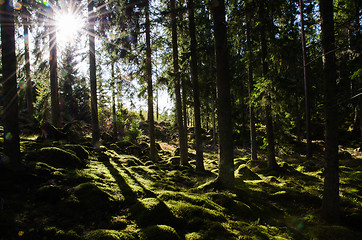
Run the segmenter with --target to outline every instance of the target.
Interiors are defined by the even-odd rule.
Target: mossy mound
[[[243,164],[238,167],[238,168],[235,172],[237,178],[240,178],[244,180],[261,180],[261,179],[257,174],[253,172],[244,164]]]
[[[166,204],[169,208],[173,214],[175,216],[179,219],[183,221],[188,221],[196,216],[201,218],[203,219],[207,219],[215,221],[224,221],[225,217],[222,212],[216,211],[217,210],[212,210],[202,206],[194,205],[188,202],[184,202],[171,200],[166,202]]]
[[[358,234],[351,230],[345,227],[341,226],[316,226],[308,228],[309,235],[311,240],[345,240],[358,239],[362,239],[362,235]]]
[[[65,144],[63,148],[67,150],[70,150],[74,152],[78,158],[83,159],[88,159],[89,155],[89,153],[83,146],[76,144]]]
[[[155,226],[150,226],[144,229],[141,236],[141,240],[181,240],[180,236],[178,234],[175,229],[169,226],[165,225],[153,225]]]
[[[47,227],[41,231],[39,235],[40,235],[43,237],[40,239],[48,239],[67,240],[80,240],[82,239],[77,233],[72,230],[66,231],[58,229],[55,227]],[[39,236],[37,237],[41,238]],[[31,239],[31,238],[32,237],[28,238]],[[24,237],[26,237],[25,235]]]
[[[105,192],[95,185],[91,183],[87,182],[88,183],[83,183],[73,188],[73,192],[76,197],[79,201],[81,205],[82,209],[93,214],[97,213],[100,214],[105,211],[110,210],[111,210],[114,204],[113,203],[113,199],[109,194]]]
[[[137,232],[133,233],[132,233],[128,231],[123,231],[104,229],[99,229],[91,231],[85,235],[84,239],[87,240],[132,240],[139,239]]]
[[[235,200],[229,196],[225,193],[209,193],[208,192],[207,197],[217,204],[225,208],[227,213],[230,214],[241,217],[245,219],[249,219],[254,217],[254,215],[253,211],[250,206],[240,201],[236,200]]]
[[[57,168],[81,168],[85,166],[85,162],[84,162],[73,153],[56,147],[44,147],[39,150],[28,154],[27,159],[39,162],[43,162]]]
[[[193,194],[189,194],[181,192],[169,191],[163,191],[158,197],[163,200],[165,201],[176,200],[174,201],[188,202],[195,205],[208,208],[209,209],[214,210],[223,211],[224,209],[209,199],[208,195],[204,196],[204,195]]]
[[[175,222],[175,218],[174,217],[168,208],[163,202],[156,198],[144,198],[138,202],[132,207],[132,211],[135,215],[137,224],[144,227],[147,226],[158,224],[171,224]]]
[[[180,156],[176,156],[169,158],[167,161],[168,164],[175,165],[175,166],[180,165]]]
[[[63,197],[67,195],[66,191],[61,188],[61,187],[54,185],[46,185],[41,187],[37,190],[37,194],[36,196],[38,201],[47,201],[51,203],[57,202],[58,201]]]

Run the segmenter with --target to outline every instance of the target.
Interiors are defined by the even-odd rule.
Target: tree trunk
[[[257,155],[256,136],[256,131],[254,113],[254,107],[252,101],[252,95],[254,83],[253,78],[252,56],[252,47],[250,37],[250,14],[248,14],[247,19],[247,36],[248,60],[248,81],[249,101],[249,106],[250,136],[251,156],[251,160],[253,161],[257,160]]]
[[[116,140],[117,138],[117,122],[116,107],[116,103],[115,99],[116,95],[116,85],[114,68],[114,64],[115,64],[113,59],[112,58],[111,65],[111,73],[112,81],[111,79],[112,87],[112,114],[113,132],[113,136]]]
[[[172,31],[172,37],[173,57],[174,77],[175,87],[177,119],[178,130],[179,134],[180,157],[180,165],[188,165],[188,154],[187,139],[186,132],[184,126],[182,108],[180,89],[180,77],[179,70],[178,55],[177,32],[176,16],[175,9],[175,0],[170,0],[171,11]]]
[[[213,148],[216,148],[217,142],[217,137],[216,132],[217,134],[216,122],[216,118],[215,114],[216,116],[215,109],[215,102],[214,95],[211,100],[212,102],[211,101],[212,107],[212,113],[211,111],[212,117],[212,123],[213,139],[213,144],[212,142]]]
[[[219,137],[219,171],[217,179],[217,182],[221,187],[230,188],[234,187],[234,173],[233,150],[232,125],[231,116],[230,75],[230,71],[228,63],[227,31],[225,16],[225,7],[224,0],[212,1],[211,6],[213,15],[216,63],[216,70],[217,80],[216,84],[217,88],[218,120],[219,130],[218,129]]]
[[[338,146],[337,131],[338,127],[337,110],[337,95],[336,78],[335,51],[334,25],[333,14],[333,0],[320,0],[319,2],[321,23],[321,40],[323,52],[323,69],[325,93],[325,156],[326,162],[323,197],[322,204],[322,214],[326,221],[333,223],[338,223],[340,206],[339,201],[339,178],[338,173],[339,169],[338,158]]]
[[[147,86],[148,96],[148,119],[149,127],[150,149],[150,157],[151,161],[157,161],[156,156],[157,154],[155,140],[154,118],[153,105],[153,93],[152,72],[151,50],[150,30],[149,7],[149,0],[146,0],[146,55],[146,69],[148,88]]]
[[[193,88],[194,110],[194,124],[195,138],[196,160],[196,170],[200,171],[204,171],[203,154],[202,143],[201,124],[200,115],[199,82],[198,77],[197,54],[197,46],[196,35],[194,15],[193,0],[188,0],[189,18],[189,33],[190,39],[191,61],[191,77]]]
[[[268,168],[276,170],[278,166],[276,162],[275,155],[275,149],[274,134],[273,125],[272,112],[270,92],[266,92],[266,104],[264,108],[265,114],[266,131],[267,145],[267,154]],[[265,27],[266,22],[264,5],[265,4],[261,3],[260,10],[259,14],[260,14],[261,25],[260,36],[261,46],[260,44],[261,52],[261,57],[262,73],[263,79],[267,77],[268,68],[268,64],[266,60],[267,54],[267,45],[265,33],[266,30]]]
[[[17,66],[15,48],[15,38],[14,15],[13,9],[10,5],[8,0],[5,3],[0,5],[1,41],[2,55],[1,53],[2,69],[2,77],[1,81],[2,87],[1,91],[2,101],[1,103],[2,107],[2,119],[4,127],[4,150],[3,150],[5,166],[15,171],[20,162],[20,152],[18,116],[18,97],[17,90],[16,67]]]
[[[312,144],[311,140],[310,119],[310,110],[309,89],[309,81],[307,73],[307,62],[306,45],[305,41],[304,24],[303,10],[304,8],[303,0],[299,0],[300,9],[301,29],[302,52],[303,56],[303,66],[304,80],[305,102],[305,108],[306,130],[306,141],[307,139],[306,152],[307,158],[311,158],[312,156]]]
[[[24,9],[24,16],[23,20],[24,20],[23,26],[24,34],[24,45],[25,65],[26,85],[26,91],[27,109],[29,113],[30,116],[33,116],[34,112],[33,101],[32,87],[31,74],[29,50],[29,35],[28,37],[29,32],[28,30],[29,26],[28,11]]]
[[[91,98],[91,106],[92,128],[92,141],[94,145],[98,145],[99,143],[100,135],[98,115],[97,98],[97,93],[96,74],[96,70],[95,47],[95,36],[94,25],[91,24],[93,24],[95,20],[94,6],[94,2],[95,1],[91,0],[88,3],[88,12],[89,34],[89,52],[90,72],[90,76]]]
[[[57,127],[61,127],[60,116],[59,104],[58,85],[57,63],[57,52],[56,31],[56,27],[53,23],[49,28],[49,40],[50,58],[49,62],[50,68],[50,77],[51,99],[51,104],[52,120],[52,124]],[[51,16],[54,16],[54,12],[53,9],[49,9]]]
[[[186,88],[185,79],[183,78],[181,79],[182,97],[182,107],[183,119],[184,129],[186,133],[186,138],[187,136],[187,129],[188,125],[187,120],[188,116],[187,111],[187,101]]]

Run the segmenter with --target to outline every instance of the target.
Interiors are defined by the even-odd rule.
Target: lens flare
[[[5,136],[5,140],[9,140],[8,141],[12,140],[13,136],[11,132],[8,132]]]
[[[135,42],[133,41],[135,40],[133,36],[129,35],[127,37],[126,35],[126,40],[131,42]]]

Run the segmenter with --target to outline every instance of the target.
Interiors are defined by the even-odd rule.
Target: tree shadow
[[[100,158],[109,171],[116,181],[116,183],[120,189],[125,199],[125,207],[128,208],[131,217],[141,229],[143,229],[153,225],[167,225],[175,228],[180,229],[179,221],[176,218],[171,212],[164,202],[157,198],[156,194],[149,190],[141,183],[138,180],[125,166],[123,166],[121,162],[114,162],[110,157],[103,154]],[[140,197],[127,182],[127,178],[131,179],[135,184],[141,187],[143,193]],[[121,168],[128,175],[124,177],[121,172],[117,167]]]

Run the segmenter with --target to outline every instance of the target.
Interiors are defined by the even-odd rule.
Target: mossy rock
[[[180,236],[178,234],[175,229],[169,226],[165,225],[153,225],[155,226],[150,226],[144,229],[141,236],[141,240],[181,240]]]
[[[89,155],[89,153],[83,146],[76,144],[67,144],[62,148],[65,148],[67,151],[68,149],[74,152],[78,158],[83,159],[88,159]]]
[[[207,195],[212,201],[226,209],[228,213],[248,219],[253,217],[255,215],[252,210],[250,206],[240,201],[232,199],[231,197],[224,193],[208,193]]]
[[[187,233],[185,236],[185,240],[201,240],[206,239],[198,232],[190,232],[192,233]]]
[[[234,165],[237,169],[240,165],[245,164],[249,161],[247,160],[250,160],[250,157],[246,158],[247,157],[244,157],[240,158],[235,158],[234,161]]]
[[[180,165],[180,156],[176,156],[172,157],[167,160],[168,164],[170,164],[176,166]]]
[[[139,239],[137,233],[131,233],[126,231],[122,231],[105,229],[99,229],[91,231],[85,235],[84,239],[87,240],[132,240]]]
[[[261,180],[261,179],[257,174],[253,172],[244,164],[242,166],[241,164],[235,172],[236,176],[236,177],[240,178],[244,180]]]
[[[46,163],[54,167],[61,168],[81,168],[85,166],[85,162],[81,161],[76,155],[68,151],[55,147],[44,147],[46,148],[41,148],[39,152],[35,152],[35,157],[37,161],[45,162]]]
[[[66,231],[58,229],[55,227],[47,227],[43,229],[40,234],[41,235],[43,236],[43,239],[49,239],[66,240],[80,240],[82,239],[77,233],[72,230]]]
[[[132,211],[135,215],[137,224],[143,227],[158,224],[171,224],[175,222],[175,218],[174,217],[168,208],[163,202],[156,198],[146,198],[142,199],[133,206],[132,207]]]
[[[144,150],[150,147],[150,145],[146,142],[143,141],[139,143],[139,147],[143,150]]]
[[[61,172],[65,169],[57,168],[53,167],[45,163],[41,162],[37,162],[35,165],[35,168],[36,172],[40,174],[45,176],[49,176],[53,175],[54,172]]]
[[[337,226],[333,225],[335,226],[319,226],[309,227],[307,230],[311,240],[344,240],[357,239],[361,239],[362,235],[355,232],[345,227],[341,226]]]
[[[252,169],[256,168],[260,169],[264,169],[268,167],[267,165],[267,161],[265,160],[250,160],[247,162],[247,166]]]
[[[114,200],[109,194],[105,192],[95,185],[87,182],[88,183],[83,183],[73,188],[74,195],[78,198],[82,207],[82,208],[88,212],[94,213],[94,211],[101,213],[102,211],[106,211],[111,209],[113,205],[113,200]]]
[[[62,189],[58,186],[54,185],[46,185],[39,188],[36,193],[37,200],[41,201],[45,201],[53,203],[59,201],[59,200],[67,195],[66,191]]]
[[[166,202],[167,205],[170,209],[173,214],[179,219],[185,221],[187,221],[197,216],[203,219],[207,219],[215,221],[224,221],[225,219],[223,213],[218,211],[209,209],[205,207],[194,205],[188,202],[184,202],[171,200]]]

